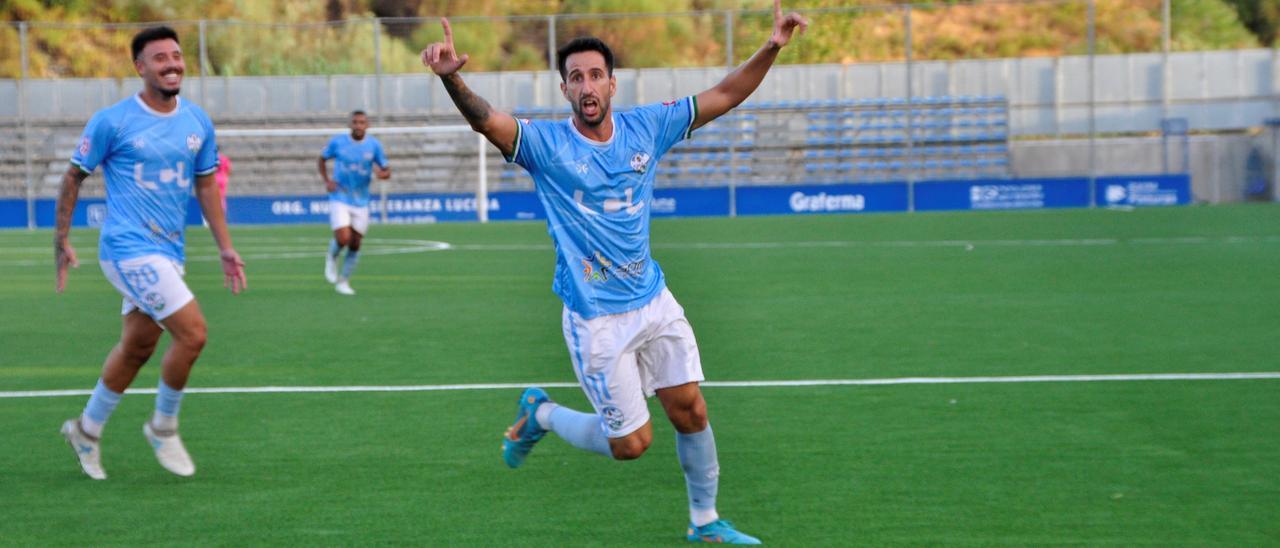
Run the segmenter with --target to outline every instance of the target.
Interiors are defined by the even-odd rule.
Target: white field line
[[[984,247],[1092,247],[1122,245],[1196,245],[1262,243],[1280,243],[1280,235],[1231,235],[1227,236],[1151,237],[1138,238],[1042,239],[940,240],[868,241],[843,240],[823,241],[755,242],[710,242],[652,243],[654,249],[690,249],[699,250],[853,248],[859,247],[880,248],[963,248],[970,251]],[[488,252],[497,251],[545,251],[553,249],[550,242],[525,244],[453,244],[438,241],[403,239],[381,239],[371,238],[365,240],[367,248],[361,251],[366,255],[386,255],[419,253],[451,250]],[[237,240],[243,247],[242,257],[247,260],[281,260],[318,258],[323,256],[327,243],[322,240],[295,239],[305,245],[262,249],[255,246],[259,243],[288,241],[280,238],[265,238],[260,240],[250,237]],[[29,255],[49,254],[48,258],[32,259],[0,260],[0,266],[17,266],[21,267],[48,266],[52,263],[52,253],[46,248],[0,248],[0,255]],[[216,261],[216,256],[194,254],[188,257],[188,261]]]
[[[1261,235],[1239,236],[1209,237],[1156,237],[1123,239],[1111,238],[1071,239],[1018,239],[867,241],[845,240],[819,241],[755,242],[718,242],[652,243],[654,249],[764,249],[819,248],[882,247],[895,248],[933,247],[948,247],[973,248],[986,246],[991,247],[1069,247],[1106,246],[1130,244],[1139,245],[1189,245],[1259,243],[1280,243],[1280,235]],[[451,249],[463,251],[501,251],[542,250],[551,248],[550,244],[455,244]]]
[[[1183,381],[1280,379],[1280,372],[1235,372],[1230,373],[1121,374],[1099,375],[984,376],[970,377],[911,377],[868,379],[836,379],[753,381],[712,381],[701,383],[705,387],[719,388],[760,387],[861,386],[936,384],[1038,383],[1049,382]],[[579,386],[575,383],[549,382],[545,383],[510,383],[381,386],[290,386],[189,388],[184,392],[201,394],[318,393],[367,392],[416,392],[482,390],[511,390],[534,386],[553,388],[570,388]],[[88,389],[66,390],[0,391],[0,399],[75,396],[88,396],[93,391]],[[155,388],[129,390],[128,394],[156,394]]]

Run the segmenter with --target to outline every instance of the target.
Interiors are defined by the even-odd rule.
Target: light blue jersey
[[[348,133],[332,137],[322,153],[323,159],[335,159],[333,180],[337,183],[337,190],[329,194],[330,200],[336,200],[355,207],[367,207],[370,199],[369,190],[373,164],[386,169],[387,160],[381,144],[377,139],[367,134],[359,141],[355,141]]]
[[[548,231],[556,247],[557,261],[553,290],[569,309],[588,319],[601,315],[621,313],[643,307],[665,287],[663,272],[650,255],[649,229],[656,163],[672,146],[689,135],[696,115],[696,101],[692,96],[680,100],[644,106],[613,115],[614,133],[609,142],[600,143],[584,137],[570,121],[519,120],[517,138],[511,160],[529,171],[548,216]]]
[[[78,147],[70,161],[89,175],[99,166],[103,167],[107,200],[107,215],[102,227],[99,245],[100,260],[122,260],[156,253],[184,262],[184,232],[187,207],[193,192],[196,177],[212,174],[218,167],[214,128],[207,114],[196,105],[178,98],[177,108],[169,113],[157,113],[135,95],[96,113],[87,124]]]

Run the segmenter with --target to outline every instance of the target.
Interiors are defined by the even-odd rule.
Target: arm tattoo
[[[65,240],[69,232],[73,213],[81,186],[85,176],[74,167],[64,174],[57,203],[56,214],[55,243]],[[75,168],[76,172],[70,171]]]
[[[442,78],[442,82],[454,103],[467,121],[474,127],[481,125],[489,118],[492,108],[488,102],[470,90],[456,73]]]

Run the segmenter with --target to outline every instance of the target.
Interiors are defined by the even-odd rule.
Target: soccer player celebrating
[[[422,51],[422,62],[440,77],[452,100],[474,130],[486,136],[506,157],[529,171],[548,216],[548,230],[558,254],[553,289],[563,301],[562,326],[575,373],[595,412],[584,413],[553,403],[541,388],[528,388],[521,394],[516,419],[504,436],[503,455],[507,465],[517,468],[548,430],[575,446],[620,460],[639,458],[651,444],[652,430],[645,397],[656,394],[677,432],[676,447],[688,490],[691,522],[686,536],[692,542],[760,543],[717,516],[716,503],[719,470],[716,447],[699,384],[704,379],[697,344],[684,312],[665,285],[662,269],[650,256],[649,227],[655,163],[676,143],[745,100],[760,84],[781,48],[808,25],[796,12],[783,16],[779,0],[775,0],[773,33],[763,48],[712,88],[694,96],[614,114],[610,104],[616,90],[612,51],[597,38],[577,38],[557,51],[562,93],[572,106],[572,117],[557,121],[518,120],[497,110],[467,87],[458,73],[468,58],[455,52],[449,21],[442,19],[445,40]]]
[[[163,332],[168,331],[173,341],[163,357],[154,415],[142,428],[161,465],[174,474],[190,477],[196,469],[177,432],[179,406],[192,367],[206,343],[206,320],[184,280],[184,221],[194,179],[196,195],[220,253],[225,285],[237,294],[247,286],[243,261],[233,248],[214,175],[218,165],[213,123],[201,108],[178,97],[185,66],[177,35],[168,27],[152,27],[139,32],[132,41],[133,62],[145,86],[141,92],[95,114],[88,123],[62,182],[56,211],[55,254],[57,292],[65,290],[69,267],[79,266],[75,251],[68,240],[72,216],[82,183],[99,166],[103,166],[108,214],[102,226],[99,244],[99,263],[108,280],[123,296],[121,341],[107,355],[101,376],[81,416],[66,421],[60,431],[74,449],[84,474],[99,480],[107,478],[100,461],[99,440],[106,422],[141,368],[152,355]]]
[[[357,264],[362,240],[369,223],[369,186],[372,173],[384,180],[390,178],[391,174],[382,145],[376,138],[366,134],[369,124],[367,114],[359,109],[351,113],[349,134],[335,135],[327,145],[318,161],[318,169],[329,193],[330,221],[333,234],[326,257],[325,274],[327,281],[334,284],[337,292],[344,295],[354,295],[355,291],[350,287],[349,280]],[[348,248],[340,275],[337,266],[337,259],[343,248]],[[334,174],[331,179],[326,163],[330,159],[335,159]]]

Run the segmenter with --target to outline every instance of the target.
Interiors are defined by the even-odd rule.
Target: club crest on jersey
[[[366,161],[370,161],[374,158],[372,157],[374,156],[372,152],[365,152],[363,155],[363,160]]]
[[[650,155],[644,152],[638,152],[632,157],[630,164],[633,170],[643,175],[647,170],[648,164],[650,160]]]
[[[613,431],[618,431],[624,426],[624,416],[621,410],[614,406],[607,406],[602,409],[601,413],[608,428]]]
[[[145,298],[146,303],[153,311],[158,312],[162,311],[166,305],[165,299],[159,293],[151,292],[146,295]]]
[[[196,134],[192,134],[187,137],[186,142],[187,147],[192,153],[198,152],[203,142],[202,138]]]
[[[91,142],[89,137],[83,137],[79,146],[78,150],[81,156],[84,156],[88,154],[91,148]]]

